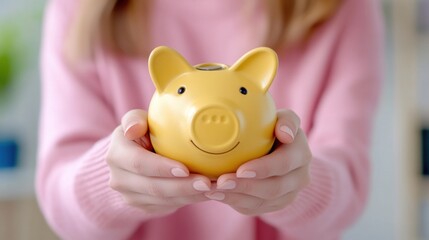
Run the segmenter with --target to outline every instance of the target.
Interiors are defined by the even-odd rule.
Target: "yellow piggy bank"
[[[271,49],[262,47],[251,50],[230,67],[223,64],[208,63],[191,66],[181,55],[171,48],[162,46],[153,50],[149,58],[149,71],[156,90],[150,102],[148,113],[148,121],[151,142],[156,153],[181,162],[187,166],[191,172],[202,174],[215,179],[222,174],[235,172],[239,166],[247,161],[268,154],[275,140],[274,129],[277,118],[275,104],[268,90],[277,72],[278,61],[276,53]]]

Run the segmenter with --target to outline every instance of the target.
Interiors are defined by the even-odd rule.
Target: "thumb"
[[[282,109],[277,112],[278,119],[275,128],[275,134],[277,139],[281,142],[286,144],[291,143],[293,142],[296,135],[300,127],[300,119],[296,113],[290,110]]]
[[[121,125],[124,132],[125,137],[130,140],[136,140],[142,138],[147,133],[148,129],[147,119],[148,115],[146,111],[141,109],[135,109],[128,112],[122,117],[121,121]]]

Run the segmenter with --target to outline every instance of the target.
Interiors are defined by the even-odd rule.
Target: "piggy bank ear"
[[[230,70],[243,74],[253,81],[265,92],[268,90],[276,74],[278,65],[278,60],[277,55],[272,49],[265,47],[259,47],[261,48],[256,48],[250,51],[243,56],[235,63],[230,67]]]
[[[169,83],[169,82],[174,79],[181,74],[195,70],[178,52],[168,47],[162,46],[154,49],[151,53],[149,57],[149,69],[150,75],[155,86],[158,92],[162,92]]]

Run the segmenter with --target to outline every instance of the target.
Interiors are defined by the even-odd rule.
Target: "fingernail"
[[[255,178],[256,176],[256,172],[252,171],[245,171],[237,173],[237,177],[242,178]]]
[[[210,191],[210,187],[204,182],[200,180],[198,180],[193,183],[193,188],[198,191]]]
[[[132,123],[131,121],[125,129],[124,134],[126,137],[128,137],[130,129],[139,124],[140,124],[140,121],[132,121]]]
[[[208,198],[212,200],[221,201],[225,199],[225,194],[223,193],[218,192],[215,192],[211,193],[207,193],[204,195]]]
[[[280,128],[281,131],[289,135],[292,139],[293,141],[294,137],[294,134],[292,130],[288,126],[284,125],[283,124]]]
[[[236,182],[232,180],[228,180],[226,181],[220,185],[218,185],[217,189],[222,190],[230,190],[235,188],[236,186]]]
[[[171,171],[172,175],[176,177],[186,177],[190,175],[184,170],[180,168],[173,168]]]

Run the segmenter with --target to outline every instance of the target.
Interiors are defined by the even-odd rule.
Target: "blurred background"
[[[385,0],[381,2],[385,23],[385,80],[381,102],[377,115],[373,140],[372,155],[373,163],[370,198],[365,212],[359,220],[343,237],[347,240],[370,239],[389,239],[410,240],[429,239],[429,181],[426,177],[429,173],[429,22],[429,0]],[[37,133],[40,89],[39,84],[38,59],[43,11],[45,1],[41,0],[0,0],[0,239],[56,239],[40,215],[34,195],[34,176],[37,142]]]

